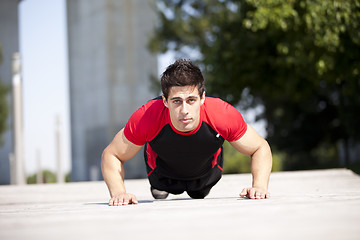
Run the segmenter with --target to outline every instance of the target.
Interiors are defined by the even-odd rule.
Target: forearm
[[[266,190],[268,189],[268,184],[271,171],[272,167],[272,156],[270,147],[268,143],[264,140],[264,142],[261,146],[251,157],[251,170],[253,178],[253,180],[252,187],[257,188],[262,188]]]
[[[121,193],[125,193],[126,191],[124,183],[124,178],[125,174],[122,161],[117,158],[113,155],[109,153],[108,154],[105,150],[102,156],[101,165],[102,173],[105,181],[109,190],[110,196],[112,197],[116,195]]]

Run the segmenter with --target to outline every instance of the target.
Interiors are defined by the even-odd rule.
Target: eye
[[[189,98],[188,103],[192,104],[192,103],[196,102],[196,99],[190,99]]]
[[[174,100],[173,103],[176,104],[180,104],[182,102],[179,100]]]

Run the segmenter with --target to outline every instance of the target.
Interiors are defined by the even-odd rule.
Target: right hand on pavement
[[[121,193],[112,197],[109,201],[109,206],[119,206],[131,204],[138,204],[138,202],[135,195],[127,193]]]

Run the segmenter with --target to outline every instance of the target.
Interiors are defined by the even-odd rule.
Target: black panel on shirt
[[[182,135],[175,132],[169,124],[165,125],[156,137],[151,141],[149,143],[153,151],[157,153],[158,156],[156,160],[157,171],[164,176],[175,179],[187,179],[187,180],[199,178],[207,173],[212,167],[212,162],[214,158],[214,155],[223,144],[224,138],[211,128],[207,123],[203,122],[201,126],[197,132],[190,135]]]

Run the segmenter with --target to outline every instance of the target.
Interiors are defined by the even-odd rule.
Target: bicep
[[[260,148],[265,144],[267,144],[266,140],[259,135],[255,130],[254,128],[249,125],[247,125],[247,130],[243,136],[239,139],[230,143],[236,150],[245,155],[251,156],[252,155]]]
[[[121,129],[114,138],[113,140],[109,145],[106,150],[123,162],[129,160],[135,156],[142,147],[138,145],[134,144],[127,139],[124,134],[124,129]]]

